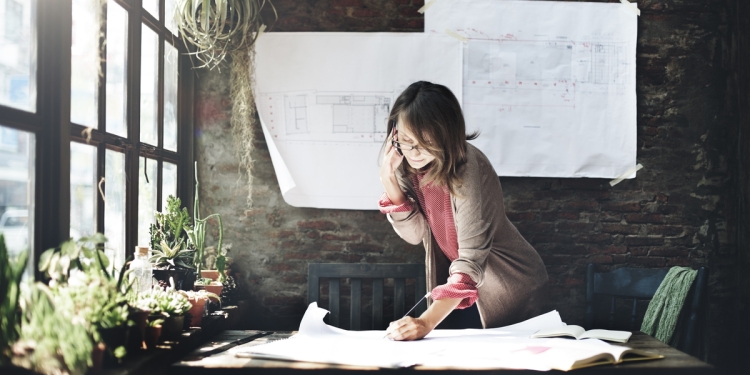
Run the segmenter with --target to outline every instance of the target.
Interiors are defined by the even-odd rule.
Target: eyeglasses
[[[393,140],[391,140],[391,142],[393,146],[394,147],[402,152],[415,150],[420,154],[427,153],[427,151],[423,148],[418,147],[418,146],[403,144],[397,141]]]

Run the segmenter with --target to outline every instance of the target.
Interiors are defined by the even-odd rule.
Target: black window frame
[[[34,183],[34,225],[32,257],[36,279],[42,278],[36,265],[44,249],[55,247],[70,237],[70,152],[71,142],[87,144],[97,148],[96,182],[104,176],[107,149],[125,153],[126,189],[125,257],[132,255],[138,236],[138,197],[139,177],[139,158],[146,157],[158,161],[157,196],[157,209],[161,211],[162,193],[162,166],[165,161],[177,164],[177,194],[191,212],[193,197],[193,105],[194,72],[183,42],[169,31],[164,23],[165,1],[160,0],[158,20],[142,8],[142,0],[109,0],[102,11],[106,19],[106,7],[114,1],[128,12],[126,121],[128,128],[127,137],[106,133],[106,60],[101,58],[103,76],[99,81],[97,89],[98,129],[92,129],[90,140],[81,133],[88,127],[70,122],[71,94],[72,0],[35,0],[31,6],[35,27],[31,31],[32,40],[36,41],[35,55],[36,71],[36,111],[31,112],[0,105],[0,125],[34,134],[36,139]],[[159,35],[158,102],[158,125],[159,144],[154,146],[140,142],[140,101],[141,27],[143,23]],[[178,50],[178,111],[177,115],[178,135],[177,153],[163,148],[164,69],[164,43],[171,43]],[[96,231],[104,233],[104,199],[96,193]],[[102,26],[102,44],[106,36],[106,20]],[[100,54],[106,57],[106,43]]]

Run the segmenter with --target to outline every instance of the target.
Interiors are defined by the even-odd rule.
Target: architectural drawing
[[[635,164],[636,147],[635,54],[637,17],[631,11],[619,4],[530,1],[456,0],[436,2],[425,14],[425,31],[432,34],[444,34],[447,29],[465,37],[463,73],[463,109],[469,131],[479,130],[482,134],[472,143],[485,152],[499,176],[579,177],[616,178]]]
[[[450,37],[430,37],[415,33],[290,33],[266,33],[256,42],[255,101],[266,141],[282,195],[287,204],[297,207],[348,209],[377,209],[377,202],[382,193],[382,185],[379,180],[381,153],[387,137],[387,121],[395,99],[405,87],[416,81],[424,80],[444,84],[461,98],[461,64],[463,56],[460,42]]]

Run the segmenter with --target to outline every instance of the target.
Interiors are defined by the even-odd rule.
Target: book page
[[[582,339],[593,338],[624,343],[631,337],[632,333],[627,331],[621,331],[598,329],[594,329],[585,332],[577,338]]]
[[[561,336],[569,336],[578,339],[585,331],[582,327],[575,325],[568,325],[566,326],[540,330],[531,336],[533,338],[554,337]]]

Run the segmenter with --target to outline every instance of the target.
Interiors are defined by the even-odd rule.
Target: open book
[[[620,331],[597,329],[586,331],[581,327],[576,325],[568,325],[559,327],[544,329],[538,331],[529,337],[534,338],[544,338],[568,336],[579,340],[592,338],[616,342],[626,343],[633,333],[626,331]]]
[[[613,364],[618,364],[624,362],[649,360],[665,358],[661,355],[627,347],[607,344],[601,341],[586,342],[588,343],[580,342],[581,345],[576,345],[578,342],[567,341],[571,344],[558,343],[553,345],[545,352],[540,354],[538,360],[553,369],[566,371],[600,365]]]

